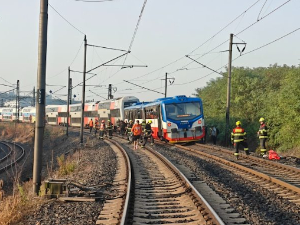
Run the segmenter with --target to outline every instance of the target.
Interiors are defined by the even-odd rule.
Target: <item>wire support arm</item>
[[[206,68],[216,73],[222,75],[220,76],[225,76],[223,74],[205,65],[195,60],[187,55],[186,56],[186,57],[197,63],[201,65],[205,68]]]
[[[136,84],[130,82],[125,80],[123,80],[123,81],[131,84],[141,88],[144,89],[154,92],[164,95],[166,94],[161,92],[160,92],[150,89],[147,88]]]

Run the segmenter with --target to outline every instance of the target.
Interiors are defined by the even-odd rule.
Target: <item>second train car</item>
[[[125,119],[134,121],[138,119],[141,122],[144,118],[147,123],[150,119],[152,122],[152,129],[154,138],[167,141],[171,143],[188,142],[198,141],[205,136],[205,126],[202,102],[201,98],[191,97],[187,97],[185,95],[158,99],[152,102],[144,103],[140,103],[125,109]]]

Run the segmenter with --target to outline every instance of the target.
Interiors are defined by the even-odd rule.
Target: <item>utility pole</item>
[[[165,99],[167,96],[167,72],[165,75]]]
[[[73,86],[72,85],[72,78],[69,79],[70,89],[70,93],[69,104],[72,104],[72,90]]]
[[[67,123],[66,127],[67,127],[66,131],[66,135],[68,136],[69,122],[69,112],[70,96],[70,67],[68,67],[68,86],[67,101]]]
[[[84,116],[85,100],[85,87],[86,71],[86,59],[87,45],[87,41],[86,36],[85,34],[84,41],[84,60],[83,77],[83,81],[82,96],[82,100],[81,117],[81,122],[80,139],[80,143],[83,144],[83,137],[84,121]]]
[[[32,106],[35,107],[35,87],[33,87],[33,95]]]
[[[40,12],[39,35],[38,61],[37,84],[37,91],[36,114],[35,132],[34,149],[34,154],[33,177],[33,189],[34,193],[38,195],[40,189],[41,181],[42,162],[43,140],[44,136],[45,116],[45,100],[46,68],[47,46],[47,38],[48,16],[48,0],[40,0]]]
[[[225,137],[225,141],[227,147],[229,144],[229,127],[230,109],[230,100],[231,82],[231,76],[232,58],[232,50],[233,34],[230,34],[229,45],[229,53],[228,70],[228,74],[227,91],[227,98],[226,115],[226,124]]]
[[[112,99],[112,84],[109,84],[108,91],[108,99]]]
[[[20,105],[19,96],[19,80],[17,80],[17,85],[16,94],[17,92],[16,99],[16,122],[19,122],[19,108],[20,110],[19,103]]]

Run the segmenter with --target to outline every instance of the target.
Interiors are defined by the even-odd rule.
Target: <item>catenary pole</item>
[[[165,75],[165,99],[167,96],[167,72]]]
[[[66,135],[68,136],[69,122],[69,113],[70,97],[70,67],[68,67],[68,86],[67,101],[67,122],[66,127],[67,127],[66,131]]]
[[[84,41],[84,60],[83,77],[83,81],[82,96],[82,100],[81,117],[81,122],[80,139],[80,143],[83,144],[83,137],[84,121],[84,115],[85,99],[85,88],[86,72],[86,59],[87,45],[87,41],[86,36],[85,34]]]
[[[44,136],[45,116],[45,95],[46,67],[47,45],[47,37],[48,15],[48,0],[40,0],[40,15],[39,32],[38,55],[37,85],[36,113],[35,133],[34,146],[34,154],[33,177],[33,190],[35,194],[39,193],[41,182],[42,161],[43,141]]]
[[[20,103],[20,87],[19,80],[17,80],[17,106],[16,117],[16,121],[19,122],[19,113],[20,105],[19,107]]]
[[[33,87],[33,97],[32,95],[33,99],[32,102],[32,106],[35,107],[35,87]]]
[[[225,141],[227,147],[229,144],[229,128],[230,110],[230,100],[231,82],[231,76],[232,58],[232,50],[233,34],[230,34],[229,45],[229,51],[228,68],[228,74],[227,91],[227,98],[226,115],[226,124],[225,137]]]

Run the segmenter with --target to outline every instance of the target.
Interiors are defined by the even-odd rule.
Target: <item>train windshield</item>
[[[137,100],[132,100],[134,101],[130,101],[124,102],[124,108],[129,107],[138,102]]]
[[[189,103],[179,103],[167,104],[166,107],[166,111],[167,119],[178,120],[188,120],[193,119],[201,115],[201,111],[200,104],[199,102],[191,102]]]

